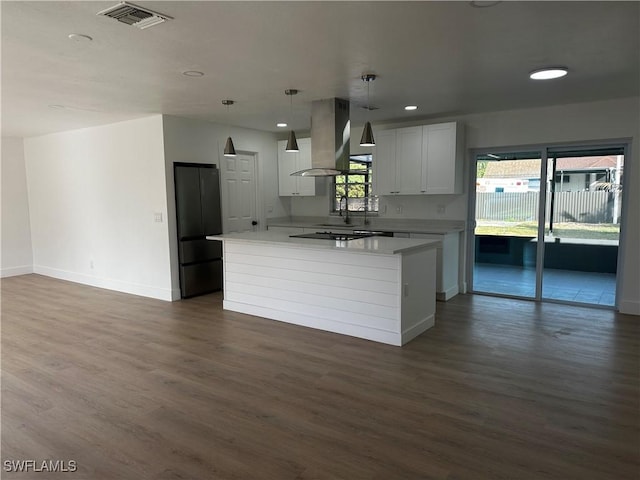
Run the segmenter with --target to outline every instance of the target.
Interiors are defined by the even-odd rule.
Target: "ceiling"
[[[2,136],[31,136],[109,123],[160,113],[181,116],[275,132],[278,120],[288,122],[296,129],[310,129],[310,101],[333,97],[350,99],[352,123],[361,125],[368,117],[374,123],[637,96],[640,89],[640,2],[500,2],[491,8],[476,8],[468,2],[272,2],[142,1],[133,3],[172,16],[173,20],[142,30],[95,14],[118,1],[18,2],[2,1]],[[529,80],[528,72],[545,65],[566,65],[571,71],[566,78],[546,82]],[[367,112],[367,88],[360,75],[373,72],[379,76],[371,85],[371,104],[379,109]],[[94,40],[85,42],[68,39],[70,33],[86,34]],[[285,89],[300,89],[291,109]],[[206,74],[201,77],[188,77],[181,73],[192,69]],[[230,98],[238,102],[227,111],[221,100]],[[419,105],[415,112],[404,112],[404,105]]]

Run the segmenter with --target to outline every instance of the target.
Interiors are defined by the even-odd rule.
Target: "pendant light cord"
[[[293,125],[292,121],[293,117],[292,111],[292,107],[293,93],[292,93],[289,95],[290,99],[290,127],[293,131]]]
[[[367,80],[367,105],[368,117],[370,114],[370,80]]]

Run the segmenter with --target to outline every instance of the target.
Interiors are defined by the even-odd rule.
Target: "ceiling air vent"
[[[171,17],[135,5],[127,2],[122,2],[114,6],[98,12],[97,15],[107,16],[125,24],[134,26],[140,29],[144,29],[171,19]]]

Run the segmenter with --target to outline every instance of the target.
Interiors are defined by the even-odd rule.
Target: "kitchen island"
[[[465,241],[465,233],[466,225],[464,221],[433,219],[405,219],[371,218],[368,224],[364,224],[363,217],[357,217],[353,219],[353,223],[346,224],[340,216],[320,217],[298,216],[291,217],[272,218],[268,220],[268,229],[284,231],[291,233],[300,232],[315,231],[320,228],[343,231],[366,230],[393,232],[394,237],[429,239],[441,240],[441,244],[438,248],[437,254],[436,289],[436,299],[442,301],[448,301],[459,293],[467,291],[464,272],[464,253],[461,248]]]
[[[324,240],[289,237],[286,233],[266,231],[208,237],[223,242],[224,292],[223,308],[229,310],[399,346],[404,344],[434,325],[435,307],[436,249],[441,243],[436,240],[413,239],[386,237],[370,237],[351,240]]]

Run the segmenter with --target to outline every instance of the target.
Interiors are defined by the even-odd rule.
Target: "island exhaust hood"
[[[298,171],[291,174],[293,176],[333,176],[340,175],[349,170],[350,154],[350,134],[349,101],[341,99],[332,98],[312,102],[311,123],[312,168]]]

